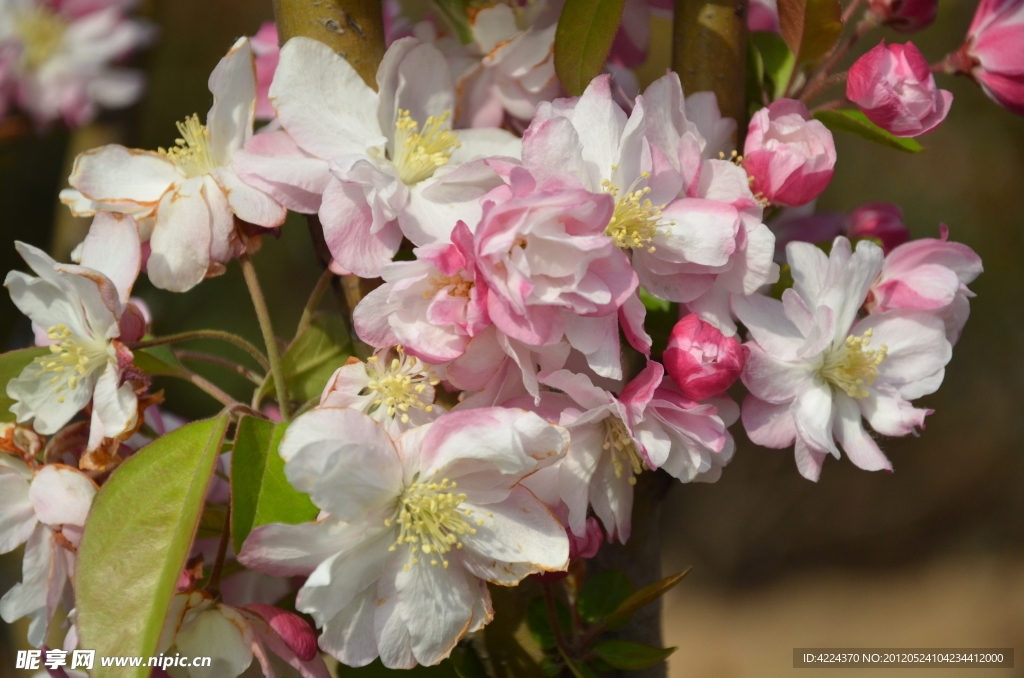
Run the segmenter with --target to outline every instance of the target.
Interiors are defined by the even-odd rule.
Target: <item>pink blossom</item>
[[[949,112],[953,97],[952,93],[937,88],[928,63],[913,43],[884,45],[884,40],[854,63],[848,74],[846,96],[857,105],[871,121],[898,137],[915,137],[930,131],[939,125]]]
[[[951,68],[971,75],[996,103],[1019,115],[1024,115],[1024,0],[982,0],[978,6],[964,45],[950,57]]]
[[[626,257],[604,231],[615,209],[612,195],[591,193],[555,176],[539,184],[526,169],[513,168],[509,185],[493,190],[484,201],[483,216],[475,234],[474,247],[479,273],[488,286],[487,307],[490,319],[501,332],[530,346],[545,346],[559,342],[563,336],[591,357],[591,366],[609,376],[619,370],[619,357],[600,350],[609,343],[602,335],[608,327],[615,327],[615,338],[606,337],[617,346],[617,312],[637,288],[637,279]]]
[[[881,272],[871,288],[865,307],[871,314],[900,309],[935,312],[945,323],[947,340],[952,344],[956,343],[969,315],[969,299],[975,295],[966,287],[983,272],[982,260],[971,248],[960,243],[948,242],[948,228],[942,224],[939,239],[929,238],[916,240],[899,246],[886,256]]]
[[[735,338],[725,336],[714,326],[704,322],[695,314],[691,313],[679,321],[673,329],[663,356],[665,367],[682,394],[693,400],[704,400],[727,390],[741,373],[746,355],[743,348]]]
[[[871,202],[860,206],[850,213],[846,227],[845,233],[850,239],[871,238],[879,240],[883,248],[883,252],[888,255],[894,248],[907,242],[911,237],[908,229],[903,222],[903,212],[898,206],[891,203],[879,202]]]
[[[770,227],[776,236],[776,250],[780,260],[784,260],[785,246],[792,241],[818,243],[830,242],[838,235],[844,235],[853,240],[868,238],[877,240],[883,248],[883,252],[887,254],[894,248],[908,241],[910,237],[909,230],[903,222],[903,212],[896,204],[882,202],[869,202],[858,207],[848,214],[833,212],[813,214],[813,204],[785,209],[771,221]]]
[[[752,178],[751,189],[769,203],[780,205],[803,205],[818,196],[827,186],[831,180],[836,159],[836,153],[831,132],[819,121],[812,119],[806,106],[801,102],[789,99],[780,99],[757,112],[751,120],[744,148],[743,166]]]
[[[759,31],[764,32],[780,33],[780,27],[777,0],[751,0],[748,12],[748,29],[753,32]]]
[[[938,8],[938,0],[870,0],[868,8],[881,22],[900,32],[908,33],[921,30],[932,24],[937,16]]]
[[[278,64],[280,53],[276,24],[272,21],[263,23],[257,33],[250,40],[255,58],[255,63],[257,87],[257,99],[255,116],[257,120],[270,120],[277,116],[269,99],[269,89]]]

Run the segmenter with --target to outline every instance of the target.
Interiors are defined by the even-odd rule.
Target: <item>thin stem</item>
[[[229,504],[226,512],[221,536],[216,557],[206,589],[214,598],[218,597],[220,592],[220,583],[227,551],[230,533],[231,515],[231,508]]]
[[[233,371],[239,374],[257,385],[262,384],[264,377],[255,373],[243,366],[220,357],[191,351],[182,350],[178,350],[173,353],[180,360],[192,360],[204,362],[217,365]]]
[[[181,374],[169,374],[166,376],[176,376],[190,382],[208,394],[222,404],[228,407],[233,407],[241,404],[225,392],[215,385],[199,375],[181,366],[178,371]]]
[[[330,269],[326,269],[323,273],[313,289],[300,317],[295,335],[296,339],[309,327],[316,309],[323,295],[330,285],[334,275]]]
[[[804,103],[809,102],[812,98],[832,84],[828,82],[832,69],[845,57],[860,38],[877,26],[877,18],[872,14],[866,13],[865,17],[858,23],[853,33],[836,48],[807,83],[799,94],[799,100]]]
[[[545,603],[557,646],[563,658],[574,675],[579,677],[579,672],[574,665],[571,656],[567,642],[562,632],[560,621],[558,616],[551,583],[545,581],[542,586]]]
[[[283,368],[266,302],[259,283],[257,275],[248,254],[243,254],[239,259],[246,282],[250,293],[263,335],[270,364],[270,370],[273,376],[277,398],[283,421],[290,421],[290,403],[284,376]]]
[[[853,0],[843,11],[841,19],[844,26],[848,23],[856,11],[862,3],[862,0]]]
[[[141,349],[189,340],[198,339],[215,339],[228,342],[240,347],[252,356],[260,365],[264,369],[270,369],[270,364],[267,358],[261,351],[241,337],[228,332],[217,330],[197,330],[183,332],[128,344],[129,350]]]
[[[824,103],[815,107],[811,111],[812,115],[819,111],[830,111],[837,110],[843,107],[848,101],[844,98],[839,98]]]

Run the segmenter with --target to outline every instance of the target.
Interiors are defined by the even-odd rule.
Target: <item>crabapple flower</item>
[[[952,104],[953,94],[937,88],[928,63],[913,43],[884,45],[884,41],[859,58],[849,70],[846,93],[848,98],[857,105],[872,122],[898,137],[915,137],[935,129],[945,118]]]
[[[895,248],[909,241],[910,237],[909,230],[903,222],[903,212],[898,206],[891,203],[879,202],[870,202],[860,206],[850,213],[845,229],[845,235],[851,239],[870,238],[877,239],[883,248],[883,252],[887,255]]]
[[[896,247],[910,240],[910,233],[903,221],[903,212],[896,204],[882,202],[869,202],[858,207],[848,214],[834,212],[814,214],[814,203],[795,208],[785,208],[772,220],[769,226],[776,236],[776,255],[778,260],[784,261],[786,244],[795,241],[817,243],[831,242],[837,235],[844,235],[853,241],[868,238],[876,240],[882,247],[886,255]]]
[[[385,283],[371,292],[357,304],[353,317],[357,333],[362,340],[373,346],[402,345],[407,352],[433,364],[440,364],[459,357],[465,352],[468,342],[490,324],[487,312],[487,288],[479,278],[473,250],[473,236],[466,224],[460,221],[453,230],[450,244],[437,243],[414,249],[416,261],[398,261],[387,264],[380,271]]]
[[[765,296],[733,297],[733,310],[750,332],[749,355],[741,378],[750,392],[743,406],[742,419],[751,441],[774,449],[795,445],[796,464],[802,475],[816,481],[827,453],[838,457],[840,445],[855,465],[866,470],[892,470],[892,465],[863,426],[862,417],[881,435],[903,436],[922,426],[929,410],[914,408],[909,401],[937,390],[952,352],[942,320],[935,313],[901,310],[876,313],[858,320],[858,313],[883,266],[882,249],[870,241],[860,241],[854,253],[847,238],[837,237],[828,256],[811,243],[789,243],[787,253],[795,284],[783,293],[781,302]]]
[[[952,345],[957,342],[970,313],[969,298],[976,296],[966,287],[983,272],[982,259],[969,247],[960,243],[948,242],[948,229],[942,224],[939,239],[930,238],[920,239],[900,245],[887,255],[881,271],[871,288],[865,306],[868,313],[879,313],[899,309],[929,311],[937,314],[945,323],[946,337]]]
[[[832,134],[821,122],[812,119],[806,106],[801,102],[789,99],[780,99],[757,112],[751,120],[744,148],[743,166],[751,177],[751,187],[755,194],[772,204],[793,206],[805,204],[819,195],[831,181],[836,155]]]
[[[479,276],[487,283],[487,311],[492,323],[503,333],[530,346],[545,346],[557,343],[566,335],[569,343],[583,351],[595,372],[615,379],[621,372],[618,348],[618,311],[636,291],[637,279],[626,257],[604,231],[615,210],[611,195],[591,193],[555,176],[539,184],[524,168],[516,167],[511,170],[509,185],[493,190],[484,202],[483,215],[475,233],[474,250]]]
[[[256,77],[257,98],[255,112],[255,120],[271,120],[277,115],[269,99],[269,91],[279,60],[280,53],[278,32],[274,21],[263,22],[258,31],[250,40],[254,58]]]
[[[878,21],[900,32],[909,33],[921,30],[931,25],[937,16],[938,8],[938,0],[871,0],[868,4],[868,10],[876,17]]]
[[[1001,106],[1018,115],[1024,115],[1024,33],[1024,0],[982,0],[977,8],[964,45],[946,59],[949,70],[971,75],[981,86],[987,95]]]
[[[678,321],[672,330],[663,358],[665,368],[680,392],[688,398],[699,401],[721,394],[740,377],[746,357],[745,350],[735,338],[725,336],[714,326],[704,322],[695,314],[691,314]]]
[[[142,94],[146,76],[139,70],[113,67],[113,62],[150,42],[155,32],[148,23],[127,18],[126,11],[131,3],[124,0],[101,0],[85,3],[80,2],[33,0],[7,0],[0,5],[0,117],[11,102],[31,116],[38,127],[44,127],[60,119],[71,128],[85,125],[95,117],[100,108],[122,108],[135,103]]]
[[[275,227],[283,223],[287,210],[265,193],[244,183],[231,167],[232,156],[251,136],[256,97],[256,84],[251,46],[247,38],[240,38],[209,77],[209,87],[215,98],[204,125],[193,115],[177,125],[182,137],[174,148],[153,152],[108,145],[83,153],[76,160],[69,182],[77,190],[64,192],[62,198],[78,216],[100,210],[130,213],[139,221],[141,241],[149,243],[148,276],[155,286],[175,292],[187,291],[209,275],[224,271],[222,266],[245,250],[235,227],[235,218],[263,227]]]
[[[21,423],[32,421],[36,431],[47,435],[55,433],[92,400],[92,410],[88,449],[96,449],[104,438],[116,438],[133,431],[138,415],[137,397],[131,379],[131,353],[119,340],[122,334],[119,322],[126,318],[133,319],[132,313],[126,313],[131,289],[139,270],[140,252],[135,226],[129,216],[102,213],[96,217],[85,243],[83,265],[59,264],[39,249],[20,242],[15,246],[38,278],[18,271],[11,271],[4,282],[15,305],[39,327],[44,328],[50,341],[50,354],[37,358],[7,385],[7,396],[16,401],[11,410]]]
[[[777,0],[752,0],[749,8],[747,21],[750,32],[770,32],[780,34],[781,30],[779,22],[779,16]]]
[[[276,675],[269,657],[271,651],[296,669],[303,678],[329,678],[330,673],[317,651],[315,633],[301,617],[268,605],[252,604],[235,607],[217,601],[207,592],[194,590],[174,594],[157,649],[161,655],[174,650],[189,658],[208,657],[212,659],[211,666],[168,667],[171,678],[234,678],[243,673],[256,657],[266,677]]]
[[[0,598],[0,618],[9,623],[26,616],[31,617],[27,641],[37,648],[45,641],[54,612],[59,604],[68,602],[69,577],[73,576],[75,553],[97,485],[90,478],[76,469],[61,465],[31,466],[12,454],[0,451],[0,553],[7,553],[26,541],[22,580]]]
[[[337,370],[329,380],[322,394],[319,407],[350,408],[368,415],[384,427],[389,434],[396,437],[402,432],[436,419],[443,408],[434,409],[434,387],[440,382],[429,367],[414,357],[406,354],[401,346],[380,349],[364,363],[351,357],[349,363]]]
[[[501,407],[450,412],[428,425],[407,431],[394,440],[372,419],[350,409],[323,408],[299,416],[288,429],[280,447],[288,480],[323,510],[319,522],[300,525],[271,524],[253,529],[239,557],[246,566],[280,576],[310,574],[297,598],[297,609],[311,614],[322,631],[319,647],[349,666],[364,666],[379,656],[386,667],[399,668],[436,664],[446,657],[465,633],[479,630],[493,618],[486,581],[512,586],[531,573],[565,569],[570,549],[564,528],[546,506],[518,482],[562,457],[569,438],[564,429],[548,424],[533,413]]]
[[[461,166],[466,161],[497,155],[519,156],[519,141],[505,130],[451,130],[455,91],[442,55],[435,47],[412,38],[399,39],[388,48],[377,74],[379,93],[370,89],[347,61],[316,39],[297,37],[283,46],[270,97],[287,138],[269,152],[285,154],[292,161],[278,167],[255,159],[251,151],[240,156],[238,168],[245,175],[264,173],[262,185],[276,194],[297,188],[307,192],[317,184],[317,170],[325,181],[319,211],[327,244],[338,267],[365,277],[375,277],[396,252],[404,235],[418,245],[447,242],[452,228],[459,219],[475,225],[480,215],[479,197],[502,182],[498,174],[482,161]],[[255,137],[253,150],[265,141]],[[287,149],[289,138],[295,148]]]

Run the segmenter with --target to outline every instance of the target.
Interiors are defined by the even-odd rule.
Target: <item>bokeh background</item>
[[[793,647],[1017,647],[1017,670],[920,670],[925,676],[1024,676],[1024,232],[1024,121],[993,105],[970,81],[942,76],[938,83],[955,94],[953,109],[940,129],[921,139],[928,152],[912,156],[876,147],[856,138],[836,137],[839,158],[835,179],[818,203],[821,210],[851,210],[865,201],[884,200],[900,204],[914,237],[936,237],[940,222],[949,225],[952,239],[971,245],[983,258],[986,271],[975,283],[971,317],[938,393],[921,401],[935,410],[921,436],[881,442],[896,469],[893,474],[863,472],[844,460],[828,460],[817,485],[799,477],[790,451],[755,449],[735,427],[740,449],[718,484],[674,485],[661,512],[665,571],[694,570],[667,598],[664,616],[665,642],[680,648],[669,662],[672,678],[757,678],[834,675],[836,670],[792,669]],[[160,25],[161,41],[136,61],[151,77],[145,100],[132,110],[113,114],[74,136],[57,130],[0,144],[0,272],[22,266],[10,243],[17,238],[66,256],[87,225],[70,220],[56,201],[75,151],[116,139],[130,146],[153,148],[173,144],[176,120],[209,110],[208,74],[237,36],[254,33],[271,15],[270,0],[148,0],[142,12]],[[184,296],[154,290],[141,280],[137,290],[154,311],[156,333],[206,327],[229,328],[259,344],[260,336],[237,265]],[[303,221],[295,218],[284,225],[279,239],[267,238],[256,262],[279,334],[288,336],[320,271]],[[937,24],[912,39],[932,62],[959,45],[974,8],[975,0],[942,0]],[[5,295],[0,295],[0,342],[6,351],[29,342],[29,327]],[[187,417],[209,414],[216,404],[200,392],[166,383],[169,409]],[[669,62],[669,23],[654,19],[652,53],[639,74],[645,82],[663,73]],[[0,624],[0,676],[15,676],[13,651],[24,644],[25,624]],[[20,580],[21,550],[0,557],[0,592]],[[844,670],[842,676],[905,676],[903,670]],[[871,34],[855,55],[878,43],[879,35],[901,43],[907,37],[883,31]]]

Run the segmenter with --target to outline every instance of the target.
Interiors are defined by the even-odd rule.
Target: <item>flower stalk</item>
[[[239,259],[243,272],[264,338],[279,407],[281,412],[282,420],[290,421],[290,403],[280,354],[266,302],[254,267],[248,254],[243,254]]]

